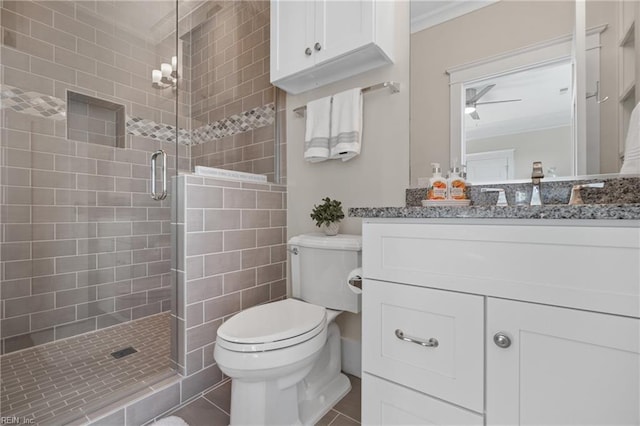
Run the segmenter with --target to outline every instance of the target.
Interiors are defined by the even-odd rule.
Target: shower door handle
[[[158,150],[152,154],[151,159],[151,198],[155,200],[164,200],[167,195],[167,156],[165,150]],[[156,175],[157,163],[157,158],[160,154],[162,157],[162,192],[158,193],[156,190],[157,179]]]

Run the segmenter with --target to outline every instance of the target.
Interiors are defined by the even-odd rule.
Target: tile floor
[[[50,425],[66,423],[114,401],[173,373],[170,364],[170,313],[163,313],[93,332],[7,354],[0,357],[0,412],[5,416],[33,419],[34,424]],[[138,352],[119,359],[112,358],[111,353],[128,346],[133,346]]]
[[[229,381],[179,409],[168,415],[179,416],[191,426],[225,426],[229,424],[231,382]],[[360,425],[361,411],[361,380],[354,376],[348,375],[352,385],[351,391],[341,400],[318,422],[317,426],[343,426]]]

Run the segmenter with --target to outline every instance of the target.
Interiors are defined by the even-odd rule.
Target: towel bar
[[[389,88],[392,94],[400,92],[400,84],[396,82],[389,81],[366,87],[361,90],[363,94],[385,88]],[[293,112],[299,117],[303,117],[307,107],[305,105],[294,109]]]

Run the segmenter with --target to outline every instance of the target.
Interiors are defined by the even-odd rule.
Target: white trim
[[[490,57],[481,60],[459,65],[451,68],[446,71],[450,78],[450,84],[465,83],[473,81],[506,74],[533,67],[552,63],[567,59],[571,57],[571,41],[572,37],[569,35],[560,37]]]
[[[414,16],[412,12],[411,21],[411,34],[415,33],[472,12],[497,2],[499,0],[476,0],[472,1],[466,0],[451,1],[439,7],[434,10]],[[412,0],[412,4],[422,2],[418,0]]]
[[[586,103],[586,44],[586,0],[576,0],[575,5],[575,36],[574,40],[575,52],[575,74],[574,89],[576,98],[575,103],[575,121],[573,125],[575,132],[573,147],[573,157],[574,161],[572,169],[572,174],[587,174],[587,131],[586,118],[587,114]]]
[[[450,82],[457,82],[463,74],[457,74],[463,71],[474,68],[479,68],[480,66],[493,64],[498,62],[504,65],[511,58],[557,45],[567,43],[564,47],[568,49],[569,55],[571,52],[572,34],[567,34],[562,36],[557,37],[499,54],[491,56],[478,60],[454,66],[445,71],[450,77]],[[599,37],[596,39],[589,37],[595,34],[599,35],[607,29],[607,23],[599,26],[589,28],[586,32],[588,38],[587,45],[587,49],[594,48],[599,46]],[[544,51],[549,55],[551,51]]]

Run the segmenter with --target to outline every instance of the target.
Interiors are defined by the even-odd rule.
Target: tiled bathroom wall
[[[173,266],[177,281],[173,326],[177,328],[177,351],[173,355],[179,371],[194,378],[192,382],[201,384],[201,391],[223,379],[213,357],[217,329],[225,319],[240,311],[255,305],[286,297],[286,189],[283,185],[259,184],[211,179],[190,175],[180,175],[176,181],[178,194],[186,194],[179,200],[177,210],[174,215],[177,245],[177,251]]]
[[[149,197],[149,157],[154,150],[165,149],[169,155],[170,175],[174,173],[176,149],[181,157],[180,169],[189,169],[188,147],[176,144],[175,94],[171,88],[161,90],[151,87],[151,70],[170,60],[175,44],[170,32],[153,41],[122,27],[114,17],[127,13],[127,2],[2,1],[2,173],[0,180],[2,191],[2,237],[1,332],[3,353],[97,329],[170,309],[170,198],[158,203]],[[68,115],[81,111],[67,111],[67,91],[124,106],[126,113],[126,139],[121,147],[89,139],[88,126],[102,124],[92,121],[92,111],[78,115],[67,130]],[[113,131],[104,119],[104,132],[94,131],[101,141]],[[188,128],[188,115],[181,114],[180,125]]]
[[[191,74],[191,87],[192,141],[191,152],[192,164],[236,170],[267,175],[270,182],[274,181],[275,166],[274,159],[275,143],[276,89],[269,83],[269,47],[270,43],[269,2],[219,2],[220,8],[207,20],[193,29],[189,35]]]

